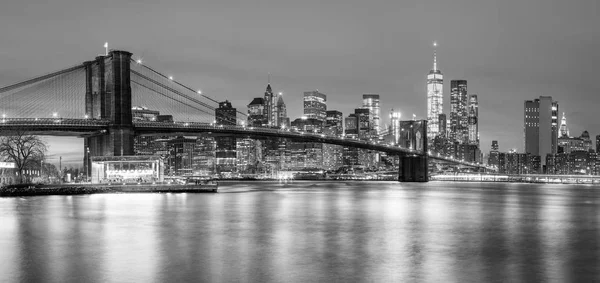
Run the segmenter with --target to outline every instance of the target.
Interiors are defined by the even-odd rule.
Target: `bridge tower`
[[[399,182],[427,182],[429,178],[428,174],[429,170],[428,161],[428,154],[427,120],[412,120],[410,121],[401,121],[400,124],[401,131],[400,136],[400,145],[423,153],[423,155],[415,154],[404,154],[399,157]]]
[[[90,156],[122,156],[134,154],[133,145],[134,134],[131,109],[132,109],[132,101],[130,75],[130,65],[132,53],[125,51],[112,50],[107,56],[97,56],[94,61],[84,62],[86,73],[86,86],[85,103],[86,117],[90,119],[102,119],[110,121],[108,132],[101,135],[86,137],[84,142],[85,150],[84,161],[86,172],[90,165]]]

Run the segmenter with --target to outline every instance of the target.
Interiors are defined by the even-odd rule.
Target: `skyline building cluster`
[[[483,156],[480,149],[479,122],[479,105],[478,94],[468,94],[467,80],[450,80],[450,110],[449,115],[443,114],[443,74],[438,66],[437,59],[437,44],[434,42],[434,50],[433,69],[430,70],[427,76],[427,111],[428,131],[427,135],[429,147],[432,152],[470,162],[482,162]]]

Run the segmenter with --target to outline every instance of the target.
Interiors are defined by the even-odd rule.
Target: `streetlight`
[[[169,76],[169,78],[168,76],[169,80],[173,80],[173,76]]]
[[[59,117],[58,116],[58,113],[56,112],[55,112],[51,115],[55,118]]]
[[[199,94],[202,94],[202,91],[201,90],[197,90],[198,95]]]

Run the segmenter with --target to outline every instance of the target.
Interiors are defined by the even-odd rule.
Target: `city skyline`
[[[115,10],[104,4],[79,5],[74,1],[64,1],[64,7],[38,5],[25,14],[24,3],[7,3],[0,12],[0,24],[9,28],[2,30],[5,41],[0,52],[0,85],[6,85],[58,69],[87,60],[91,53],[104,53],[103,43],[108,41],[110,48],[131,50],[151,66],[170,71],[177,80],[200,89],[211,97],[227,97],[236,108],[243,109],[253,97],[261,96],[265,85],[264,74],[271,73],[274,93],[283,92],[290,118],[301,117],[302,93],[307,90],[317,89],[328,96],[328,109],[338,110],[347,115],[360,105],[360,97],[364,92],[381,94],[382,113],[388,113],[392,107],[406,119],[415,114],[420,118],[426,118],[425,74],[431,67],[431,41],[438,40],[439,63],[444,69],[445,89],[449,89],[449,80],[468,79],[470,92],[479,94],[480,119],[479,127],[483,152],[488,152],[490,140],[499,140],[503,151],[512,148],[522,149],[522,105],[524,100],[543,95],[558,100],[569,119],[570,131],[577,133],[587,130],[594,135],[600,133],[600,123],[593,115],[599,98],[591,94],[600,92],[597,86],[587,80],[585,75],[592,73],[599,60],[589,56],[599,46],[592,1],[580,1],[578,5],[557,2],[550,5],[516,4],[465,2],[462,12],[448,3],[420,3],[404,7],[400,4],[374,5],[358,2],[355,9],[338,9],[334,6],[306,2],[292,13],[275,5],[248,6],[216,33],[211,28],[199,29],[197,37],[181,38],[168,31],[175,29],[183,33],[192,26],[203,26],[231,11],[229,5],[205,4],[201,9],[193,4],[176,6],[177,14],[196,7],[194,20],[184,17],[174,22],[167,21],[157,12],[172,6],[158,3],[151,9],[142,5],[124,5]],[[53,138],[51,154],[70,160],[63,152],[80,145],[83,141],[70,138]],[[353,17],[362,8],[371,8],[383,12],[377,21],[361,21]],[[408,24],[438,5],[433,22],[417,26]],[[132,13],[156,17],[156,23],[146,19],[120,29]],[[482,26],[474,27],[472,21],[457,22],[450,16],[457,13],[472,14]],[[318,20],[308,23],[302,21],[302,10],[311,11]],[[97,9],[112,13],[111,22],[94,14]],[[443,113],[449,113],[449,99],[446,91]],[[275,39],[266,44],[259,42],[267,33]],[[513,15],[501,20],[493,16],[500,13]],[[63,12],[74,13],[72,18],[60,19]],[[69,36],[55,37],[58,29]],[[382,115],[382,126],[388,123],[387,115]],[[268,21],[262,20],[266,14],[275,16]],[[559,10],[562,16],[559,20],[553,17]],[[485,17],[498,20],[488,24]],[[268,23],[279,19],[277,27]],[[88,24],[82,31],[80,22]],[[564,35],[558,40],[554,33]],[[571,42],[581,43],[573,48]],[[320,43],[313,46],[314,39]]]

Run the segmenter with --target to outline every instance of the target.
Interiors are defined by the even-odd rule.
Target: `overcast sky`
[[[104,51],[103,44],[108,40],[110,48],[127,50],[143,58],[144,62],[215,98],[228,98],[243,112],[253,97],[262,96],[269,71],[274,91],[283,93],[292,120],[302,115],[302,91],[317,89],[327,95],[328,108],[342,111],[345,116],[360,105],[362,93],[377,93],[381,95],[382,114],[386,123],[390,108],[399,109],[406,119],[414,113],[421,119],[426,115],[426,75],[432,66],[432,41],[438,41],[438,65],[444,74],[444,112],[449,112],[449,85],[451,79],[467,79],[469,93],[479,95],[479,115],[482,150],[488,151],[492,140],[498,140],[503,151],[513,148],[523,150],[523,100],[549,95],[559,102],[560,111],[566,113],[572,135],[578,135],[586,128],[592,136],[600,134],[598,66],[600,62],[600,5],[598,0],[479,0],[399,1],[329,0],[157,1],[7,0],[0,7],[0,85],[6,85],[90,60]],[[51,155],[63,157],[63,161],[81,163],[82,141],[74,138],[51,138]]]

